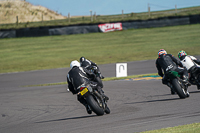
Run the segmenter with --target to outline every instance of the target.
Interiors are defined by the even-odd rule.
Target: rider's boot
[[[89,105],[86,105],[86,110],[88,114],[92,114],[92,111]]]
[[[171,89],[171,93],[172,95],[176,94],[176,93],[172,87]]]
[[[197,78],[195,78],[197,85],[197,89],[200,90],[200,84]]]
[[[105,100],[109,100],[109,97],[104,94],[103,90],[101,91],[100,92],[100,93],[103,97]]]
[[[100,75],[101,79],[102,79],[106,78],[102,75]]]
[[[78,95],[77,100],[78,98],[78,101],[86,107],[86,110],[88,114],[92,114],[92,111],[90,107],[87,103],[85,99],[82,97]]]
[[[100,72],[100,70],[98,73],[100,78],[103,79],[104,79],[104,77]]]
[[[167,85],[170,89],[171,91],[172,96],[173,95],[176,94],[176,93],[173,88],[172,84],[168,82]]]
[[[191,86],[191,85],[188,80],[188,77],[184,75],[183,78],[183,80],[182,81],[186,84],[184,85],[190,86]]]
[[[104,94],[104,92],[101,87],[98,87],[98,92],[102,95],[105,100],[109,100],[109,97]]]
[[[198,83],[197,85],[197,89],[200,90],[200,85]]]

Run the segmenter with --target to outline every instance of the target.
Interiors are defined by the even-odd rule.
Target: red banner
[[[118,30],[122,30],[122,23],[109,23],[105,24],[99,24],[98,26],[102,32],[108,32]]]

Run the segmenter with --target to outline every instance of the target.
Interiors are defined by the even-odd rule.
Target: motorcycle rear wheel
[[[187,95],[184,89],[183,90],[179,83],[178,78],[177,80],[176,78],[172,80],[172,84],[174,88],[174,89],[177,93],[180,98],[183,99],[187,97]]]
[[[92,95],[89,95],[86,99],[87,103],[90,107],[94,113],[95,113],[99,116],[100,116],[104,115],[104,111],[103,108],[100,107],[98,103],[94,98]]]

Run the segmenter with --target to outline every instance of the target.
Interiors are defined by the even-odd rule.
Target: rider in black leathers
[[[92,62],[92,61],[85,58],[86,57],[81,57],[80,59],[80,63],[82,67],[84,65],[85,68],[89,70],[93,69],[92,68],[96,69],[96,72],[100,75],[98,76],[102,79],[104,79],[104,76],[102,76],[99,68],[96,63]]]
[[[77,94],[79,89],[80,88],[82,84],[89,83],[93,89],[96,89],[98,87],[98,83],[96,82],[91,81],[95,78],[96,78],[94,74],[86,69],[82,67],[80,67],[80,63],[79,62],[75,60],[76,61],[72,61],[70,65],[71,70],[68,73],[67,77],[68,87],[70,91],[74,94]],[[92,112],[85,99],[79,95],[77,95],[77,97],[78,101],[84,105],[85,106],[88,113],[89,114],[93,113]]]
[[[96,78],[95,74],[83,67],[80,67],[80,63],[79,62],[75,60],[76,61],[72,61],[70,65],[71,70],[68,73],[67,77],[68,87],[70,91],[74,94],[76,94],[78,93],[81,86],[81,85],[86,84],[90,84],[90,86],[94,89],[98,90],[101,95],[107,100],[109,99],[109,98],[103,94],[102,89],[98,84],[97,82],[94,82]],[[86,101],[82,96],[78,95],[77,96],[78,101],[84,105],[85,106],[88,113],[89,114],[93,113],[92,112],[89,106],[88,106]]]
[[[190,85],[188,81],[188,76],[187,69],[185,68],[178,68],[178,65],[182,67],[183,67],[180,61],[176,59],[173,55],[169,54],[167,54],[167,53],[164,49],[160,49],[158,53],[158,57],[156,61],[156,65],[158,72],[158,73],[162,78],[163,76],[162,81],[162,83],[170,87],[171,89],[171,94],[175,94],[175,93],[172,87],[171,83],[168,82],[168,77],[166,73],[168,70],[169,72],[169,70],[178,72],[182,77],[183,81],[187,83],[189,85]],[[164,71],[164,75],[163,73]]]
[[[86,68],[89,72],[90,71],[93,69],[93,71],[96,76],[96,77],[93,81],[98,83],[98,88],[97,88],[99,93],[106,99],[108,100],[109,98],[105,95],[103,89],[102,91],[103,85],[102,80],[100,80],[104,78],[101,74],[100,70],[96,63],[93,62],[89,60],[84,57],[81,57],[80,60],[81,67],[82,67]]]
[[[93,81],[98,82],[98,85],[102,88],[103,88],[103,84],[101,80],[100,76],[98,76],[98,73],[96,68],[98,67],[95,68],[88,63],[87,61],[83,61],[81,64],[81,67],[83,67],[87,69],[87,70],[93,72],[96,76],[95,80]],[[92,67],[93,67],[93,68],[92,69]],[[93,70],[94,71],[92,71],[92,70]]]

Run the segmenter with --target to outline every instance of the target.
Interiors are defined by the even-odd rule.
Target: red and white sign
[[[98,26],[102,32],[108,32],[118,30],[122,30],[122,23],[109,23],[105,24],[99,24]]]

